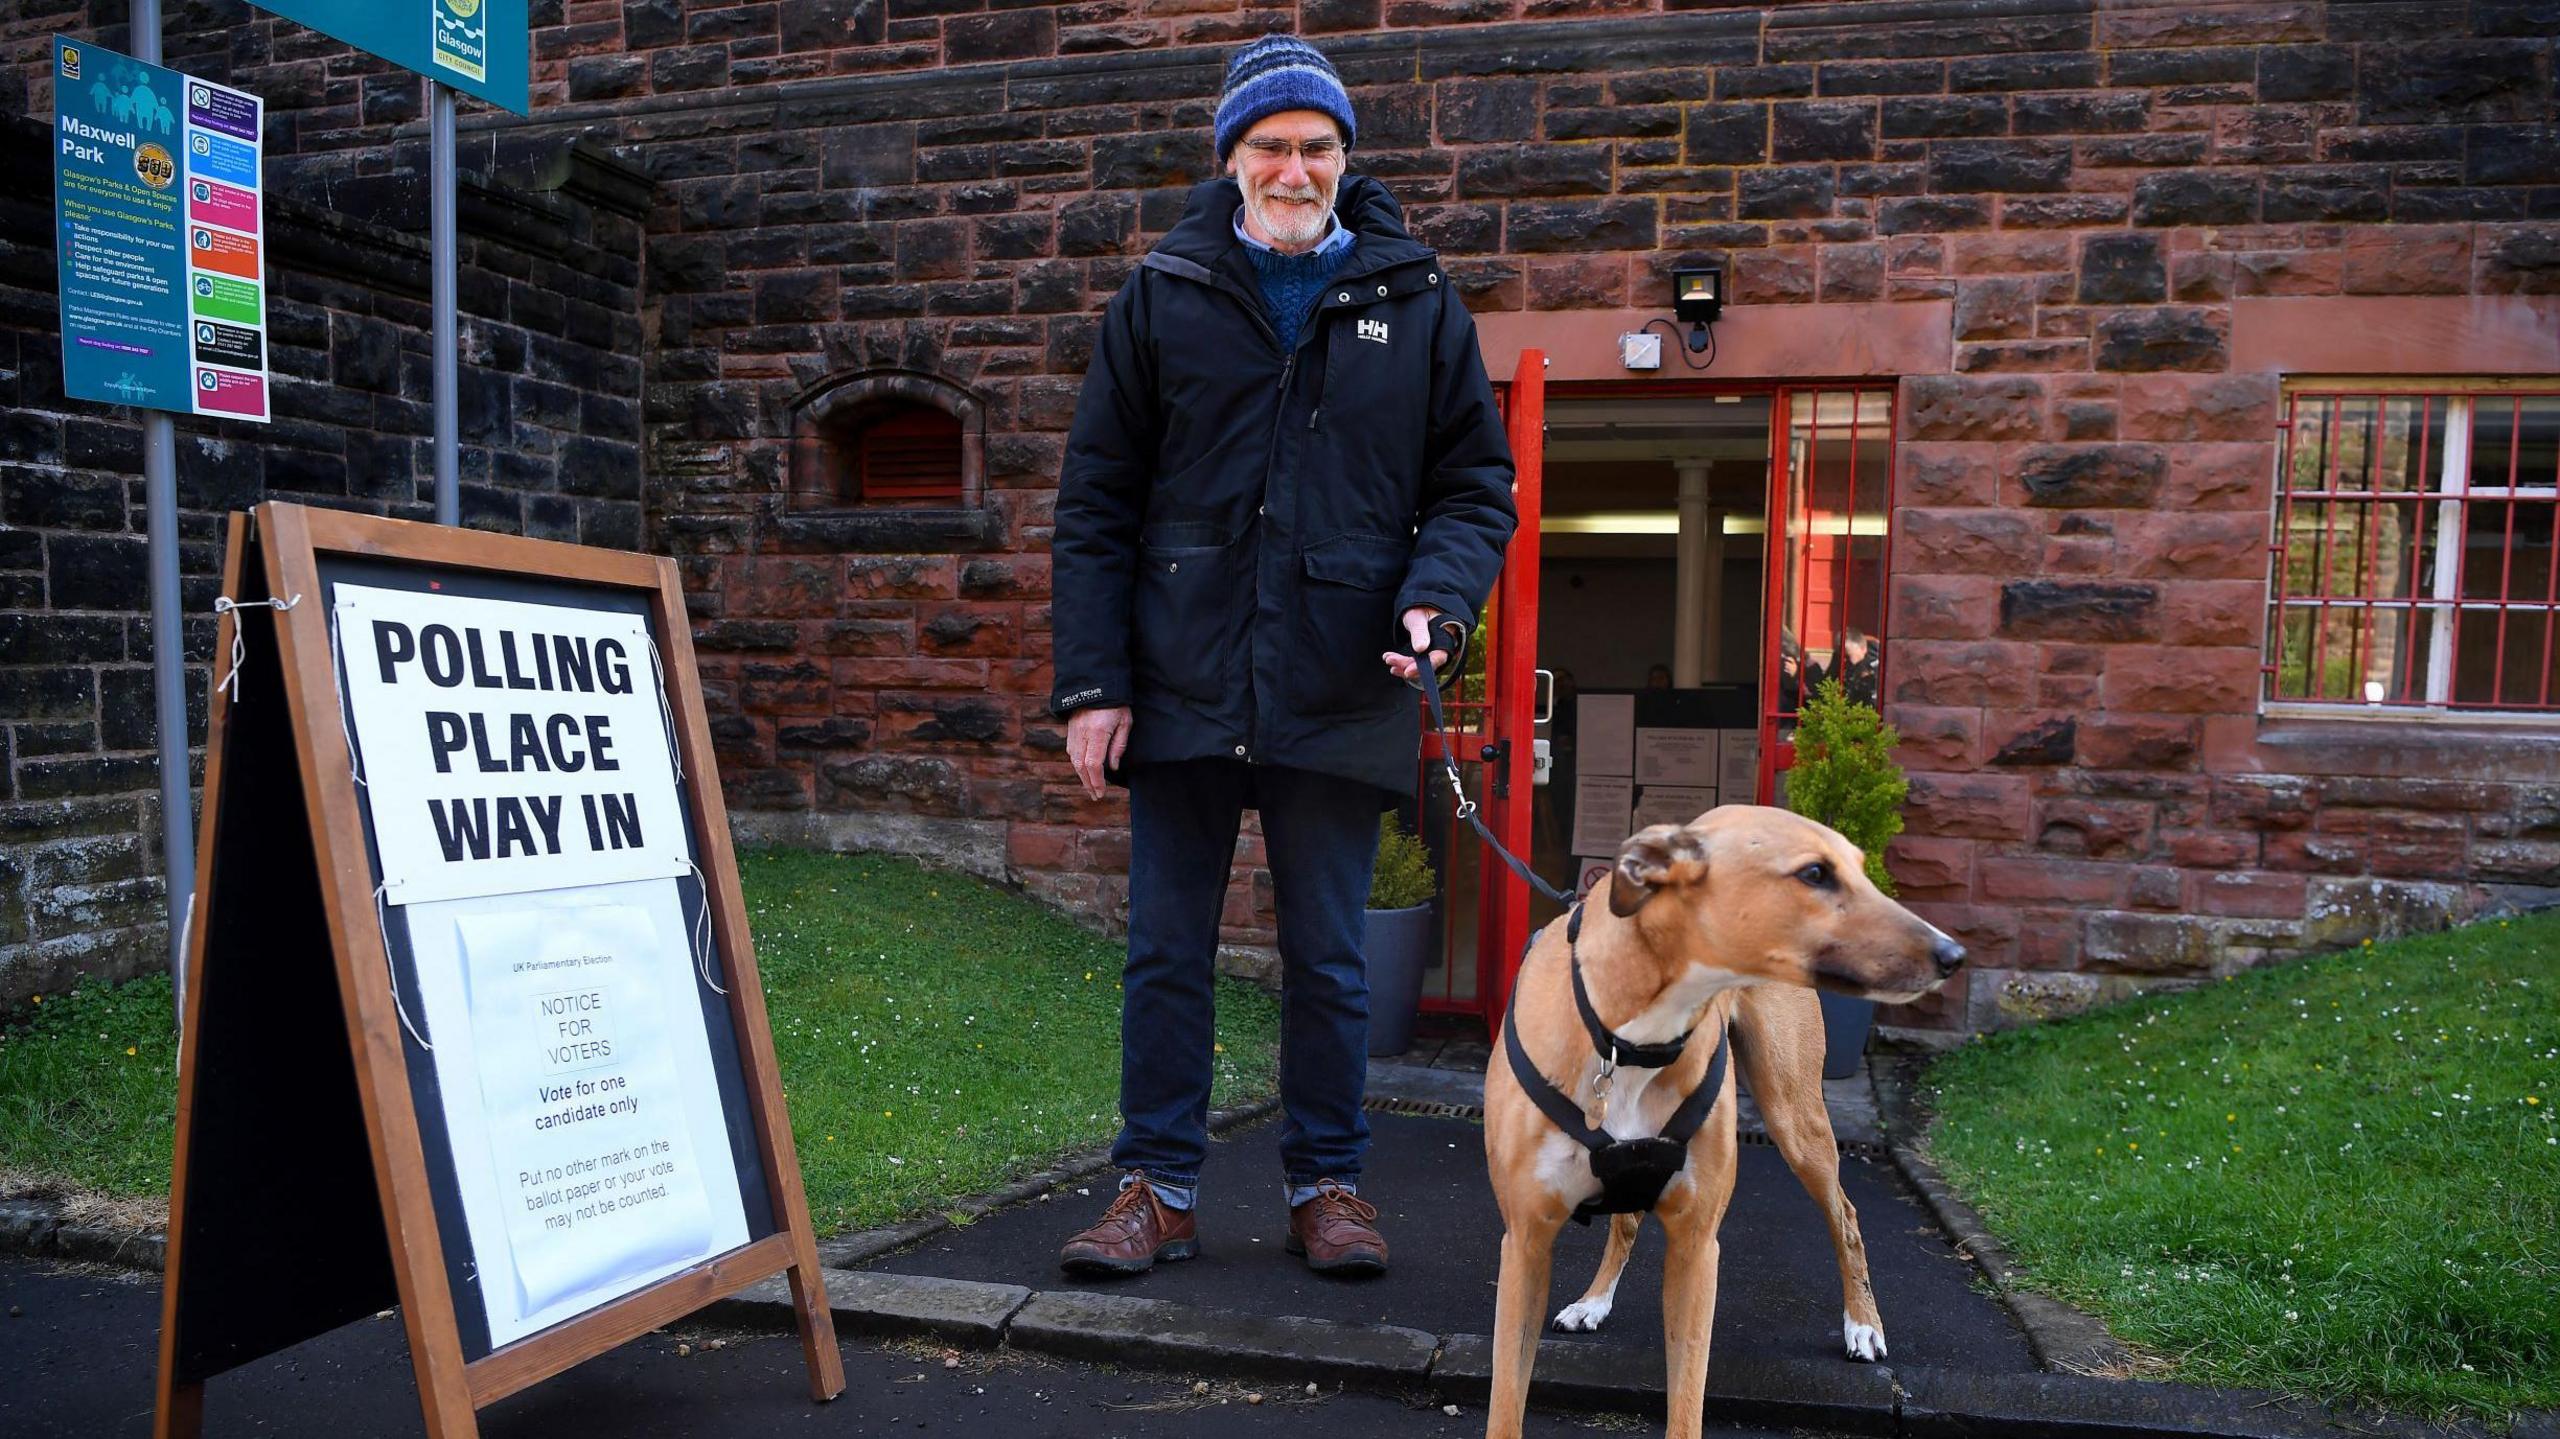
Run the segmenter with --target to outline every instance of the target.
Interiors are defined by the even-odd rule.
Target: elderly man
[[[1460,653],[1514,525],[1511,459],[1467,312],[1433,251],[1411,239],[1383,186],[1345,171],[1357,126],[1338,74],[1318,51],[1290,37],[1267,37],[1231,60],[1213,125],[1223,177],[1197,186],[1186,212],[1108,306],[1067,447],[1054,529],[1054,712],[1067,717],[1067,753],[1089,794],[1128,786],[1132,835],[1117,1194],[1102,1219],[1063,1246],[1069,1272],[1130,1273],[1198,1253],[1194,1215],[1213,1072],[1213,976],[1223,902],[1243,809],[1259,810],[1274,887],[1283,982],[1282,1150],[1290,1248],[1321,1273],[1381,1273],[1388,1248],[1357,1188],[1369,1137],[1362,1111],[1368,1014],[1362,939],[1380,811],[1413,788],[1419,731],[1412,650],[1432,642],[1437,665]]]

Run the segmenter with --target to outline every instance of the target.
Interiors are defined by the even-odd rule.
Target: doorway
[[[1550,879],[1588,888],[1628,834],[1649,823],[1684,820],[1719,803],[1782,803],[1796,710],[1813,683],[1837,676],[1853,698],[1882,702],[1894,396],[1890,384],[1768,385],[1630,381],[1545,385],[1542,357],[1528,350],[1504,395],[1520,477],[1521,532],[1484,620],[1485,658],[1453,748],[1503,842]],[[1443,874],[1441,957],[1425,1008],[1498,1021],[1526,938],[1559,911],[1506,873],[1456,817],[1434,764],[1418,814]]]

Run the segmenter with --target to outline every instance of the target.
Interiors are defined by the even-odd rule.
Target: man
[[[1112,778],[1129,787],[1132,836],[1117,1196],[1100,1221],[1064,1245],[1061,1264],[1073,1272],[1128,1273],[1197,1253],[1195,1200],[1211,1085],[1213,973],[1223,901],[1243,808],[1259,810],[1275,892],[1283,984],[1282,1149],[1291,1249],[1322,1273],[1381,1273],[1388,1248],[1357,1188],[1369,1136],[1363,1114],[1368,993],[1360,944],[1380,811],[1414,786],[1419,728],[1411,649],[1432,642],[1435,667],[1464,652],[1467,627],[1492,585],[1514,522],[1511,459],[1468,314],[1434,253],[1411,238],[1383,187],[1344,168],[1357,130],[1347,93],[1323,55],[1295,38],[1267,37],[1231,60],[1213,126],[1223,177],[1195,187],[1185,214],[1108,305],[1069,440],[1054,523],[1054,711],[1067,717],[1067,755],[1092,796]]]

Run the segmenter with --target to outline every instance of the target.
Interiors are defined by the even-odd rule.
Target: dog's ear
[[[1703,837],[1681,826],[1662,824],[1648,827],[1630,838],[1622,849],[1611,875],[1609,906],[1612,913],[1622,918],[1635,914],[1659,889],[1673,880],[1675,868],[1684,864],[1703,867],[1707,856]]]

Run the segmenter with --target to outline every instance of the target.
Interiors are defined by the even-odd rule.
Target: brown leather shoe
[[[1303,1255],[1310,1269],[1320,1273],[1344,1275],[1373,1275],[1385,1272],[1389,1247],[1374,1225],[1377,1209],[1329,1179],[1306,1202],[1292,1207],[1286,1247],[1289,1253]]]
[[[1129,1274],[1145,1272],[1158,1260],[1175,1261],[1195,1257],[1199,1251],[1194,1214],[1164,1205],[1141,1172],[1132,1171],[1129,1181],[1096,1223],[1070,1239],[1061,1249],[1061,1265],[1065,1272],[1079,1274]]]

